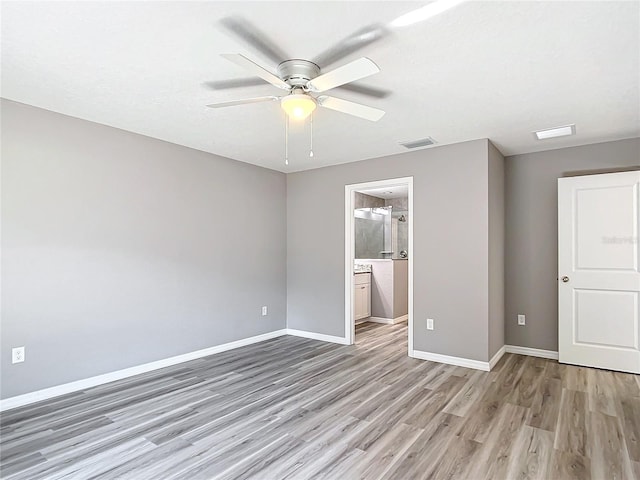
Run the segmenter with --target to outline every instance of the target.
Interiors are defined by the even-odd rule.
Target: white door
[[[639,268],[638,243],[640,171],[562,178],[558,182],[559,234],[559,362],[637,373],[640,373],[639,320],[640,273]]]

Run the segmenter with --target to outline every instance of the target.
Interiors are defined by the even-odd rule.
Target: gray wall
[[[393,260],[393,318],[397,318],[408,314],[408,260]]]
[[[379,259],[377,260],[369,260],[365,263],[372,265],[371,282],[371,316],[383,318],[394,318],[394,295],[393,284],[394,280],[393,261],[389,259]]]
[[[2,100],[2,295],[1,394],[4,398],[197,350],[279,329],[285,328],[286,300],[286,175],[105,126]],[[26,345],[26,363],[11,365],[10,348]],[[261,317],[261,305],[269,306],[269,316]]]
[[[359,192],[354,192],[354,209],[362,208],[383,207],[385,206],[385,200],[381,198],[373,196]]]
[[[505,343],[505,264],[504,260],[505,238],[505,171],[504,158],[491,142],[488,142],[488,173],[489,196],[488,200],[489,228],[489,273],[489,279],[488,283],[489,293],[489,358],[491,359]]]
[[[506,157],[506,344],[556,351],[558,347],[557,338],[558,317],[557,306],[557,179],[562,176],[588,172],[601,173],[627,167],[640,167],[640,138]],[[517,314],[526,314],[526,326],[517,326]]]
[[[348,184],[410,176],[414,177],[414,300],[415,324],[414,347],[418,350],[488,361],[488,205],[487,140],[477,140],[364,161],[295,173],[287,175],[287,274],[288,294],[287,321],[290,328],[344,337],[344,188]],[[323,205],[323,215],[309,216],[304,213],[313,210],[318,205]],[[435,331],[426,331],[427,317],[435,318]]]

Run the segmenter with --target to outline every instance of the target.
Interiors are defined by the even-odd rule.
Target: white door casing
[[[354,274],[353,270],[355,254],[355,221],[353,211],[355,204],[355,192],[374,188],[389,187],[404,185],[408,185],[408,304],[408,356],[414,356],[413,341],[413,249],[413,177],[403,177],[355,184],[345,185],[345,320],[345,344],[349,345],[354,343],[355,339],[354,302],[356,301],[354,293]]]
[[[636,373],[640,373],[640,347],[639,340],[640,318],[640,283],[638,231],[640,220],[640,171],[560,178],[558,182],[558,229],[559,266],[558,279],[559,311],[559,362]]]

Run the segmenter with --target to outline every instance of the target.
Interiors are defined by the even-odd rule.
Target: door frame
[[[414,233],[413,222],[413,176],[345,185],[345,311],[345,344],[350,345],[355,343],[355,322],[353,317],[354,289],[355,232],[355,220],[353,212],[355,205],[355,192],[366,189],[407,185],[408,189],[408,321],[408,356],[413,355],[413,331],[414,321],[413,306],[414,292],[413,269],[414,261],[413,237]]]

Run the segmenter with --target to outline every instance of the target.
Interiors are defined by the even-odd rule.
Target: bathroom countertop
[[[390,258],[370,259],[357,259],[369,262],[378,262],[397,261],[404,261],[408,260],[408,256],[407,258]]]

